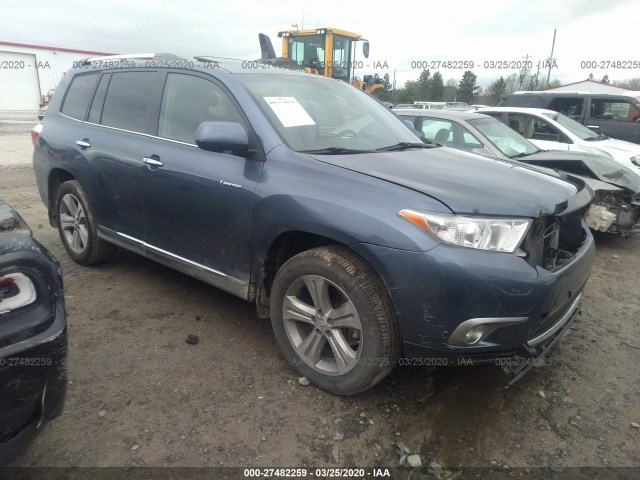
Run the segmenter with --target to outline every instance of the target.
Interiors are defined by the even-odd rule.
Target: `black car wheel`
[[[330,392],[343,395],[357,394],[375,385],[391,371],[399,357],[402,345],[396,317],[386,288],[375,271],[363,260],[347,248],[331,246],[305,251],[293,257],[282,266],[275,277],[271,294],[271,319],[276,338],[291,365],[313,383]]]
[[[112,257],[117,250],[116,246],[98,238],[93,214],[85,193],[80,184],[77,180],[71,180],[60,185],[56,195],[56,206],[58,222],[58,228],[60,237],[67,252],[74,261],[82,265],[89,265],[105,261]]]

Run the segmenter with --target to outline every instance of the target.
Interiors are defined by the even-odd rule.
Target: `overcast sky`
[[[528,2],[518,0],[411,2],[378,2],[319,0],[308,2],[300,0],[242,0],[120,1],[58,0],[54,1],[0,0],[0,41],[7,41],[119,53],[157,51],[170,52],[186,56],[211,55],[251,59],[259,58],[258,32],[269,34],[279,55],[280,47],[277,30],[288,29],[293,21],[304,27],[331,26],[360,33],[370,41],[370,62],[387,62],[389,69],[375,70],[370,66],[357,74],[395,72],[398,86],[420,74],[411,68],[411,62],[421,60],[472,60],[477,64],[473,70],[483,87],[500,75],[507,76],[515,70],[490,70],[483,68],[483,61],[498,60],[518,61],[528,54],[536,67],[538,60],[549,58],[554,28],[558,29],[555,52],[558,68],[552,71],[552,77],[564,83],[585,79],[591,72],[598,81],[606,74],[614,81],[640,76],[640,69],[582,69],[580,61],[640,61],[638,50],[638,21],[640,17],[640,0],[540,0]],[[444,80],[461,77],[463,70],[441,70]]]

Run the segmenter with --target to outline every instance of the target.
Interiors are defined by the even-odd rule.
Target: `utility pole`
[[[537,69],[535,77],[535,81],[534,86],[535,84],[535,90],[538,90],[539,84],[540,62],[541,63],[539,59],[537,66]]]
[[[554,32],[552,46],[550,58],[548,60],[548,73],[546,86],[548,89],[550,81],[551,69],[555,59],[553,57],[556,38],[556,35],[557,29],[554,29]]]
[[[392,102],[395,106],[396,90],[396,69],[394,69],[393,74],[392,94]]]
[[[525,60],[523,69],[521,69],[520,82],[520,89],[525,91],[526,87],[527,80],[528,64],[529,54],[522,58],[526,59]]]

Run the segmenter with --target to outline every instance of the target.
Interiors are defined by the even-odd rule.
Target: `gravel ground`
[[[499,367],[455,367],[431,372],[423,368],[399,367],[374,389],[352,398],[342,398],[300,383],[294,371],[283,361],[268,321],[258,320],[253,305],[134,254],[121,252],[112,262],[89,268],[74,264],[65,253],[55,230],[48,225],[45,208],[40,201],[31,167],[30,128],[0,125],[0,197],[17,209],[33,229],[35,237],[61,261],[64,271],[69,328],[69,387],[65,413],[47,427],[33,445],[14,465],[20,466],[398,466],[401,459],[399,441],[406,447],[405,454],[419,455],[424,469],[432,460],[452,471],[461,466],[486,466],[511,470],[512,477],[527,476],[526,470],[514,467],[549,467],[560,475],[573,471],[569,467],[640,467],[640,368],[640,303],[638,292],[640,237],[627,239],[597,235],[597,260],[586,288],[583,312],[570,331],[556,346],[547,365],[535,369],[509,390],[498,390],[505,379]],[[200,343],[191,346],[184,341],[189,334],[199,335]]]

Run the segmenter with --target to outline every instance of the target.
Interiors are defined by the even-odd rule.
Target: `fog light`
[[[472,345],[480,341],[483,336],[485,329],[480,325],[479,325],[472,328],[465,334],[464,338],[464,342],[469,345]]]
[[[529,317],[495,317],[491,318],[472,318],[461,323],[451,334],[448,339],[448,345],[464,347],[475,345],[485,338],[489,337],[494,331],[503,327],[515,325],[523,323],[527,321]]]

